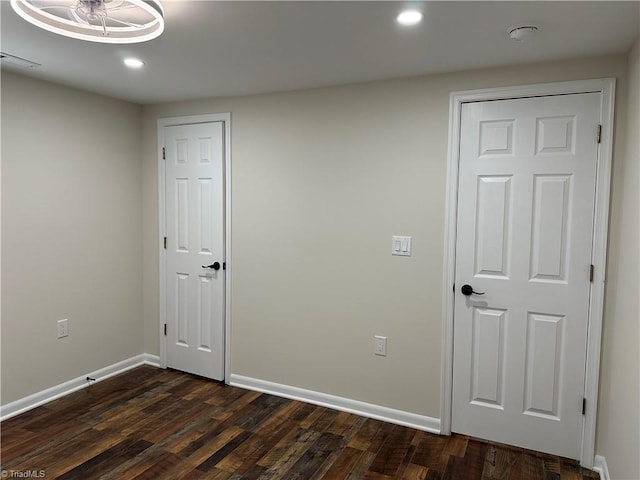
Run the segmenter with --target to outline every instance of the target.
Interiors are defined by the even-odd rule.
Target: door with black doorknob
[[[596,134],[600,117],[601,93],[580,94],[466,103],[462,107],[460,138],[455,290],[452,430],[459,433],[576,459],[580,458],[590,284],[589,280],[598,153]]]
[[[165,166],[166,255],[166,363],[169,367],[218,380],[224,379],[224,270],[220,267],[224,260],[224,241],[223,122],[164,126]]]

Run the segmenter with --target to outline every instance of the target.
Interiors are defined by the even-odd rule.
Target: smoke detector
[[[524,42],[532,38],[536,33],[540,29],[536,26],[532,25],[522,25],[510,29],[509,34],[510,38],[516,41],[520,42]]]

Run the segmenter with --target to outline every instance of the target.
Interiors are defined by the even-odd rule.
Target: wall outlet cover
[[[57,321],[57,337],[58,339],[66,337],[69,335],[68,323],[68,319],[62,319]]]
[[[377,355],[382,356],[386,356],[386,348],[387,338],[383,336],[374,336],[374,354]]]

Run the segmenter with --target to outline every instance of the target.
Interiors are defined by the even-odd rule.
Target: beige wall
[[[443,236],[449,92],[458,90],[601,77],[619,77],[618,107],[625,104],[627,56],[622,55],[452,74],[287,93],[148,106],[143,109],[144,245],[157,245],[157,193],[156,120],[160,117],[231,111],[232,116],[233,220],[231,372],[336,395],[439,418]],[[149,352],[158,352],[156,250],[150,247],[144,251],[145,347]],[[400,258],[389,255],[392,234],[413,236],[413,257]],[[383,358],[372,355],[373,334],[388,336],[388,356]],[[619,127],[627,118],[618,116]],[[616,151],[622,147],[617,136]]]
[[[640,47],[638,39],[628,58],[628,73],[629,77],[626,110],[626,142],[617,145],[613,174],[613,184],[611,208],[605,320],[604,326],[600,390],[600,400],[596,451],[606,458],[612,479],[617,480],[625,479],[636,480],[640,478],[640,312],[639,304],[640,280],[640,237],[639,232],[640,198]]]
[[[2,78],[2,351],[2,405],[143,352],[141,233],[140,107],[103,97],[2,71]],[[56,340],[56,320],[69,318],[70,337]]]

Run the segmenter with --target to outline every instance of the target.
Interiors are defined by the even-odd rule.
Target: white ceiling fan
[[[164,29],[164,13],[160,0],[11,0],[11,4],[15,12],[29,22],[39,27],[57,34],[88,41],[106,43],[136,43],[150,40],[160,35]]]

